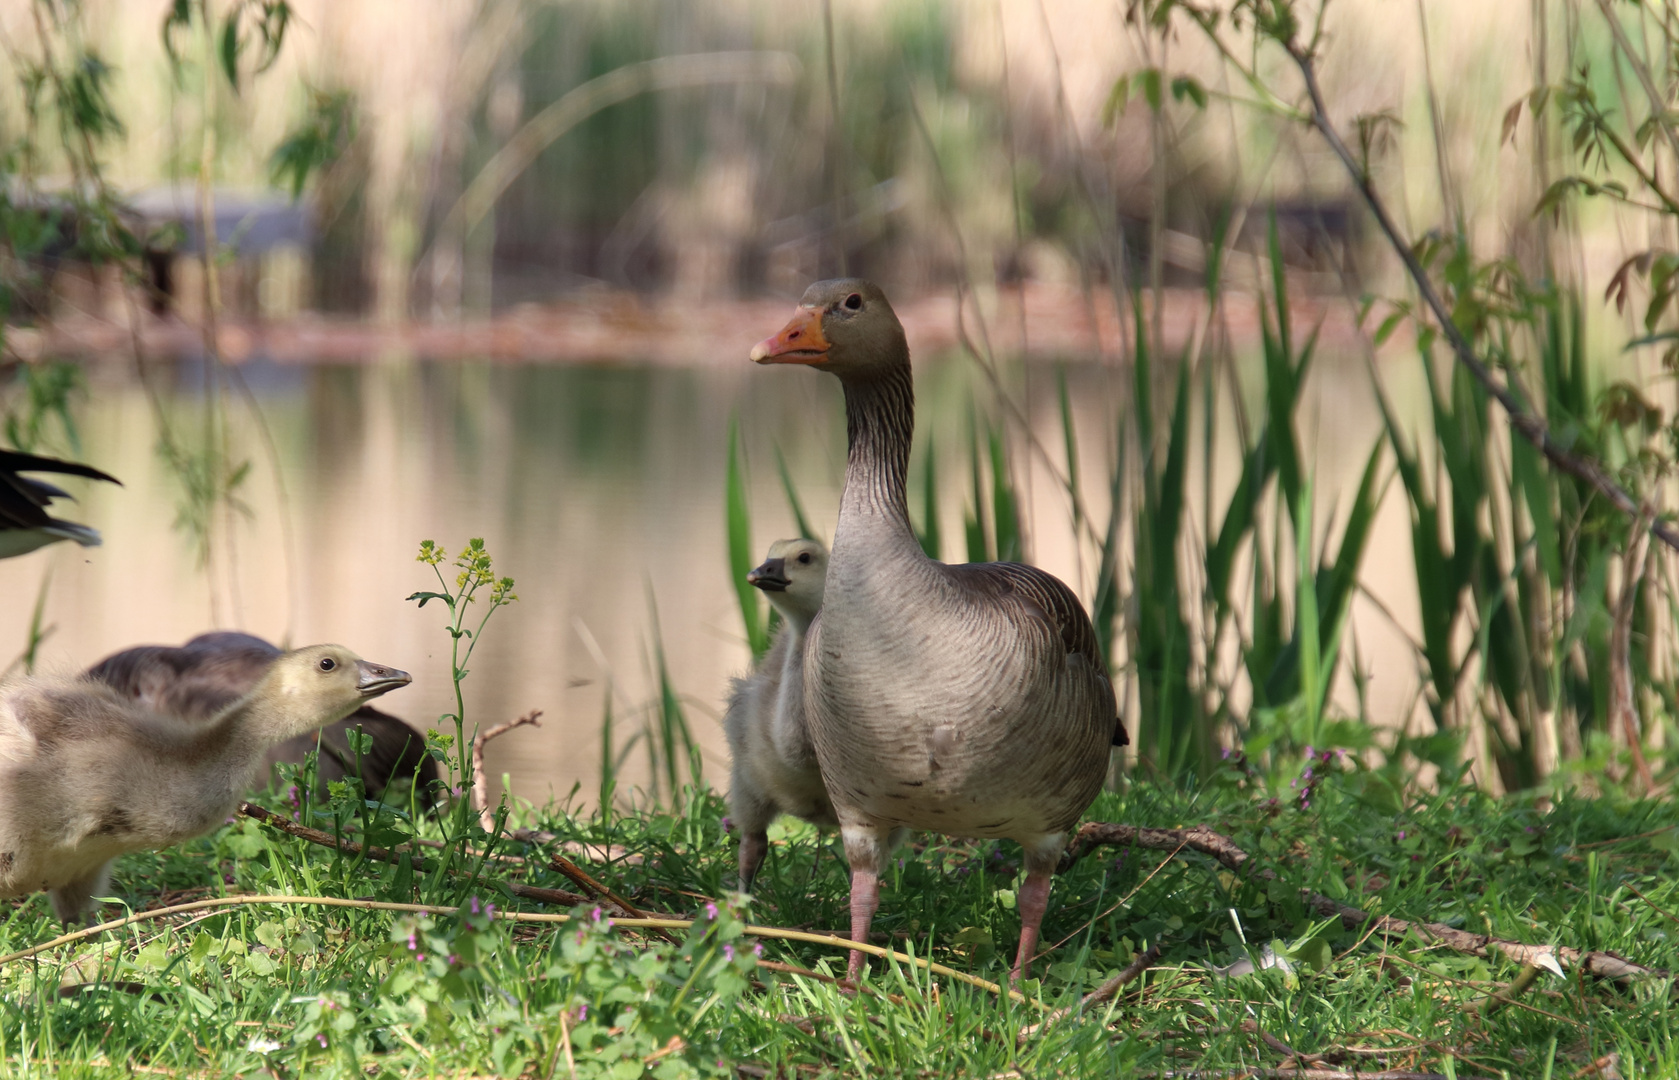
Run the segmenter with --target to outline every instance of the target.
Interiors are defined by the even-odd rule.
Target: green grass
[[[1612,950],[1646,965],[1674,969],[1679,895],[1668,860],[1679,845],[1679,814],[1670,804],[1562,797],[1546,813],[1527,800],[1493,800],[1465,786],[1411,801],[1396,815],[1374,773],[1332,770],[1313,779],[1309,800],[1282,783],[1273,799],[1239,768],[1228,766],[1193,794],[1141,783],[1100,798],[1090,817],[1158,827],[1208,823],[1281,874],[1277,882],[1238,879],[1203,857],[1103,848],[1057,878],[1045,930],[1053,949],[1019,1003],[902,965],[874,962],[865,993],[850,997],[821,980],[760,969],[728,908],[679,949],[595,925],[537,926],[303,906],[247,907],[136,925],[0,968],[0,1050],[13,1076],[105,1076],[121,1061],[184,1075],[403,1076],[455,1075],[568,1076],[561,1019],[577,1076],[728,1075],[740,1064],[778,1075],[1129,1075],[1176,1068],[1278,1066],[1284,1060],[1248,1024],[1300,1051],[1376,1066],[1468,1075],[1563,1076],[1613,1052],[1625,1077],[1671,1075],[1679,1065],[1679,1023],[1666,980],[1631,986],[1545,975],[1513,1005],[1484,1015],[1483,1001],[1518,975],[1518,964],[1314,923],[1298,899],[1301,888],[1385,913],[1528,942]],[[498,893],[493,862],[475,882],[346,858],[242,819],[189,846],[121,860],[113,889],[132,908],[236,892],[353,897],[450,905],[478,900],[539,911]],[[1012,905],[1020,858],[1014,845],[921,838],[890,865],[876,926],[898,949],[994,980],[1002,978],[1019,925]],[[579,862],[645,909],[692,914],[727,899],[735,858],[716,795],[688,787],[675,810],[579,817],[550,809],[528,823],[618,854]],[[833,839],[792,821],[777,827],[758,896],[739,914],[750,922],[823,932],[847,925],[846,871]],[[1112,1004],[1056,1023],[1020,1046],[1014,1033],[1092,987],[1156,941],[1162,958]],[[0,951],[12,952],[58,933],[41,896],[14,903],[0,931]],[[763,959],[832,975],[844,971],[841,951],[763,939]],[[1295,970],[1225,978],[1210,971],[1246,956],[1245,942],[1295,955]],[[519,877],[540,887],[573,888],[562,876],[527,864]],[[529,855],[537,849],[504,840],[499,851]]]

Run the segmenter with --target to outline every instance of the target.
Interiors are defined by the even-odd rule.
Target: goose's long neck
[[[887,543],[905,544],[919,551],[907,511],[907,474],[914,427],[914,398],[911,372],[907,362],[886,376],[865,380],[852,380],[844,382],[849,446],[847,468],[840,515],[842,535],[852,522],[867,534],[870,544]],[[842,545],[842,536],[836,534],[836,549]]]

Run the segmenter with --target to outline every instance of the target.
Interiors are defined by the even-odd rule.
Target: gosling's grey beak
[[[412,678],[406,671],[357,659],[357,689],[365,697],[373,697],[410,683]]]
[[[790,584],[790,580],[785,576],[785,558],[771,558],[747,574],[748,583],[766,592],[786,590]]]

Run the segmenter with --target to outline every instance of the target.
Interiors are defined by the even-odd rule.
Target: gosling
[[[406,672],[365,661],[340,645],[314,645],[276,659],[254,689],[219,712],[209,724],[150,711],[96,680],[19,677],[0,684],[0,899],[47,890],[55,913],[65,923],[81,920],[108,884],[110,863],[121,854],[170,846],[210,831],[228,818],[272,746],[342,719],[369,700],[412,681]]]
[[[771,646],[750,676],[734,679],[724,724],[732,755],[730,814],[741,831],[738,859],[740,889],[749,891],[767,852],[767,827],[778,813],[788,813],[823,827],[838,825],[820,773],[805,720],[803,666],[804,635],[822,605],[828,555],[821,543],[807,538],[774,542],[764,563],[748,574],[747,581],[764,592],[785,621]]]
[[[180,647],[145,645],[132,647],[106,657],[83,673],[83,677],[102,682],[146,709],[207,725],[228,706],[254,688],[283,651],[263,639],[240,632],[219,631],[198,635]],[[317,749],[316,797],[324,797],[329,783],[359,775],[368,797],[379,798],[394,779],[414,777],[417,794],[429,804],[438,780],[437,764],[426,751],[424,737],[404,722],[369,705],[363,705],[346,718],[271,747],[265,755],[268,780],[274,780],[279,762],[301,764]],[[349,733],[358,729],[372,741],[363,755],[352,749]],[[264,782],[259,769],[257,787]]]

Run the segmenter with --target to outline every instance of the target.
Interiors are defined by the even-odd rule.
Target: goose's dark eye
[[[330,657],[323,657],[319,662],[319,669],[324,672],[329,672],[335,669],[336,665],[336,661]]]
[[[844,306],[848,309],[855,311],[860,310],[863,305],[863,300],[860,294],[854,293],[847,296],[844,302]]]
[[[811,560],[811,555],[808,552],[802,553],[798,556],[798,562],[801,564],[808,564]]]

